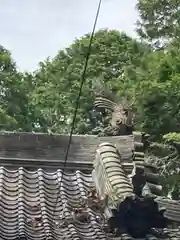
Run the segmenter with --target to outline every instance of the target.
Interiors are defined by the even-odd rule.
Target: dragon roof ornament
[[[112,135],[122,135],[131,134],[133,129],[134,119],[134,115],[132,111],[132,106],[134,105],[135,101],[135,100],[130,104],[126,104],[126,105],[121,103],[117,103],[103,96],[97,96],[94,104],[97,109],[106,109],[112,112],[112,115],[110,123],[112,130]]]

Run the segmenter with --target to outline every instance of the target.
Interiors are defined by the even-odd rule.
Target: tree
[[[167,133],[172,132],[180,132],[180,126],[179,124],[180,120],[180,108],[179,104],[180,100],[180,85],[179,81],[180,73],[180,65],[179,48],[175,47],[170,47],[165,50],[154,52],[146,56],[146,58],[144,66],[138,74],[137,72],[137,81],[136,90],[140,93],[138,98],[139,102],[137,104],[138,108],[139,120],[141,124],[141,128],[145,131],[149,133],[159,137]]]
[[[11,56],[10,52],[1,45],[0,46],[0,73],[7,72],[14,72],[16,70],[15,65],[15,64],[12,59]]]
[[[138,0],[137,8],[139,13],[140,18],[137,23],[137,31],[140,36],[142,38],[151,42],[154,42],[159,45],[160,44],[165,41],[169,41],[173,39],[178,39],[179,41],[180,35],[180,1],[178,0]]]
[[[4,47],[0,45],[0,129],[9,130],[14,129],[16,125],[16,120],[8,114],[5,108],[4,107],[4,101],[6,88],[4,83],[7,82],[7,77],[13,75],[15,71],[15,65],[12,59],[11,58],[9,51],[4,48]]]
[[[56,57],[52,60],[48,59],[40,64],[40,67],[35,76],[34,75],[36,84],[32,100],[36,110],[44,118],[37,123],[40,127],[39,130],[66,133],[70,131],[73,114],[75,107],[75,102],[79,89],[81,77],[88,48],[90,35],[88,34],[77,40],[68,48],[58,53]],[[84,85],[76,122],[75,132],[83,134],[86,133],[91,133],[93,128],[97,127],[98,118],[102,117],[93,111],[93,104],[95,91],[102,83],[106,87],[115,92],[122,92],[124,89],[125,82],[121,82],[119,76],[123,75],[125,65],[126,66],[136,67],[141,63],[141,59],[144,54],[152,50],[144,44],[142,44],[124,34],[114,30],[101,30],[96,33],[93,42],[89,61],[86,74],[86,80]],[[132,85],[129,81],[128,85]]]
[[[31,78],[31,74],[24,73],[24,75],[16,70],[16,66],[14,61],[12,60],[10,52],[0,45],[0,130],[9,130],[28,131],[32,131],[33,119],[29,116],[32,116],[32,112],[30,107],[29,96],[31,92],[32,87]]]

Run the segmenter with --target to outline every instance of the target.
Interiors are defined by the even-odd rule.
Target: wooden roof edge
[[[37,133],[25,132],[6,132],[2,131],[4,132],[0,132],[0,149],[16,148],[17,147],[21,149],[26,148],[30,149],[31,148],[41,149],[43,146],[46,150],[48,148],[57,147],[64,148],[68,145],[69,139],[69,135],[65,134],[66,135],[60,134]],[[87,152],[88,145],[92,148],[93,146],[93,149],[101,143],[106,142],[111,142],[114,144],[121,145],[128,148],[134,148],[134,144],[133,135],[111,136],[100,137],[96,135],[78,135],[76,134],[72,136],[72,138],[71,145],[75,145],[77,147],[82,149],[85,148]]]
[[[36,167],[51,168],[51,166],[54,168],[60,168],[64,166],[64,162],[66,150],[68,143],[69,139],[69,135],[55,134],[42,133],[18,132],[0,132],[0,165],[5,166],[10,166],[14,167],[19,166]],[[93,159],[95,155],[96,149],[100,143],[106,142],[110,142],[116,145],[118,149],[122,149],[122,155],[126,162],[131,158],[131,153],[134,147],[133,139],[132,135],[123,136],[103,137],[99,137],[95,135],[73,135],[73,136],[67,162],[68,169],[92,169],[92,165]]]
[[[40,145],[38,144],[45,145],[50,144],[54,146],[56,145],[60,146],[61,145],[67,145],[70,137],[68,134],[55,134],[31,132],[16,132],[0,131],[0,149],[2,145],[3,146],[10,146],[8,145],[18,146],[22,145],[23,146],[28,144],[28,146],[35,146]],[[89,144],[92,145],[98,145],[103,142],[116,142],[116,140],[119,145],[122,142],[123,145],[126,142],[133,142],[133,135],[111,136],[106,136],[100,137],[96,135],[81,135],[73,134],[72,137],[72,144],[76,144],[85,145]]]

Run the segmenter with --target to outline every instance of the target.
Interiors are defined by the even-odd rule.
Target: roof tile
[[[79,171],[72,173],[64,173],[63,175],[61,170],[57,170],[56,172],[47,172],[41,169],[33,172],[28,171],[21,167],[15,170],[9,170],[0,166],[0,232],[3,239],[9,240],[16,239],[20,237],[25,237],[32,240],[51,239],[62,239],[89,240],[93,238],[103,240],[107,239],[107,237],[102,228],[102,225],[97,220],[96,215],[90,208],[88,211],[91,221],[83,223],[76,220],[71,221],[72,219],[71,208],[76,208],[88,193],[88,190],[92,183],[92,179],[91,174],[84,174]],[[180,239],[176,233],[171,233],[173,240],[176,235],[176,239]],[[150,236],[146,239],[152,240],[157,238]],[[131,239],[126,236],[122,236],[123,240]],[[57,206],[55,208],[57,196],[58,196]],[[109,237],[108,239],[113,239]]]
[[[8,170],[1,166],[0,171],[0,228],[1,236],[6,239],[12,239],[23,236],[26,236],[31,239],[42,239],[51,237],[58,238],[64,234],[69,239],[93,239],[91,238],[105,239],[105,235],[98,224],[92,211],[91,212],[91,219],[90,223],[80,223],[76,221],[68,224],[66,227],[61,224],[61,216],[64,224],[71,214],[71,208],[75,208],[83,197],[87,195],[87,192],[92,182],[91,175],[83,174],[82,172],[78,171],[72,174],[62,173],[61,169],[51,174],[40,169],[33,172],[29,172],[22,168],[18,168],[17,170]],[[54,210],[56,200],[58,194],[58,204]],[[55,222],[62,226],[58,229],[55,225]],[[62,179],[62,185],[60,183]],[[53,218],[53,212],[55,213]]]

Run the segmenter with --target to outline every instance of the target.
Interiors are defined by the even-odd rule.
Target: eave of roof
[[[37,168],[41,167],[46,169],[53,170],[58,168],[62,168],[64,164],[65,155],[69,139],[68,135],[49,134],[39,133],[8,132],[0,132],[0,165],[10,167],[20,167],[22,166],[30,168],[30,169],[34,167]],[[131,162],[132,158],[132,151],[134,147],[133,142],[133,136],[98,137],[94,135],[73,135],[68,157],[67,166],[66,164],[67,169],[72,170],[88,170],[92,171],[92,164],[95,154],[96,149],[99,144],[103,142],[109,142],[115,144],[120,151],[124,162]]]

